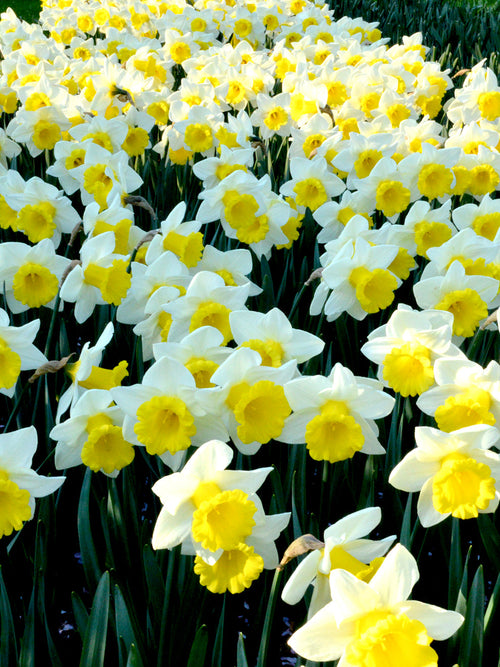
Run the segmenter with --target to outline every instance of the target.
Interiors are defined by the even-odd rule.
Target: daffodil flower
[[[238,346],[251,348],[259,352],[262,358],[262,365],[277,367],[294,358],[298,363],[302,363],[314,356],[320,354],[324,347],[324,342],[316,336],[303,330],[293,329],[288,319],[283,312],[275,307],[266,314],[248,310],[242,311],[233,311],[229,317],[230,324],[234,339]]]
[[[500,456],[488,450],[499,441],[499,430],[489,425],[475,425],[447,433],[428,427],[419,427],[415,429],[416,448],[408,453],[404,458],[393,470],[389,478],[389,483],[399,489],[410,492],[420,491],[417,508],[419,519],[424,527],[429,527],[441,522],[451,515],[461,519],[475,518],[480,513],[490,513],[495,511],[498,506],[500,497]]]
[[[112,405],[113,401],[109,390],[91,389],[83,394],[72,408],[70,418],[54,426],[49,435],[53,440],[57,441],[55,452],[55,467],[60,471],[83,463],[95,472],[101,471],[108,476],[116,477],[121,469],[132,462],[135,454],[133,446],[124,439],[122,431],[123,413],[116,405]]]
[[[57,254],[53,242],[49,239],[44,239],[33,246],[18,242],[5,242],[0,245],[0,284],[2,284],[7,304],[11,312],[15,314],[27,311],[31,308],[45,307],[54,308],[61,278],[70,261],[66,258]]]
[[[132,444],[145,446],[149,455],[158,454],[166,464],[174,470],[179,469],[189,445],[200,446],[212,435],[221,440],[228,439],[227,431],[220,418],[220,404],[222,399],[214,389],[198,389],[192,373],[177,360],[167,357],[162,357],[149,368],[144,375],[142,383],[126,387],[116,387],[111,390],[112,397],[125,414],[123,429],[125,439]]]
[[[215,386],[211,381],[211,376],[225,359],[233,352],[233,348],[223,347],[223,335],[219,330],[209,326],[204,326],[187,335],[180,342],[160,342],[153,345],[153,351],[156,361],[165,356],[175,359],[184,365],[192,374],[198,388],[207,388]]]
[[[222,441],[212,440],[203,444],[189,459],[181,472],[166,476],[154,484],[153,490],[159,497],[163,505],[153,531],[152,544],[155,549],[170,548],[182,543],[182,554],[196,555],[194,570],[200,577],[200,583],[215,593],[238,593],[249,587],[264,568],[271,569],[278,565],[278,557],[274,542],[289,521],[290,513],[265,516],[259,496],[255,495],[272,468],[261,468],[250,471],[225,470],[233,458],[233,450]]]
[[[278,439],[282,431],[285,421],[291,411],[283,386],[294,377],[296,370],[296,360],[291,360],[278,367],[261,366],[262,357],[256,350],[242,347],[231,354],[212,375],[211,381],[221,388],[221,415],[227,427],[232,440],[237,448],[243,453],[251,455],[257,452],[261,446],[273,439]]]
[[[341,569],[334,569],[330,575],[331,602],[321,609],[301,628],[292,635],[288,642],[294,651],[306,659],[320,662],[340,659],[338,667],[356,667],[369,664],[375,667],[386,667],[390,665],[437,665],[438,655],[430,645],[433,640],[443,640],[453,635],[463,622],[463,617],[458,613],[418,601],[407,600],[419,576],[417,564],[413,556],[401,545],[395,545],[369,583],[362,581],[349,572]]]
[[[434,362],[443,356],[465,358],[464,354],[451,342],[453,319],[451,313],[435,310],[416,311],[403,304],[399,304],[397,309],[392,315],[387,324],[371,332],[360,352],[379,365],[378,377],[403,396],[421,394],[434,385]]]
[[[230,326],[229,316],[232,311],[245,309],[245,303],[248,297],[249,283],[241,286],[227,286],[221,276],[212,272],[202,271],[194,276],[188,286],[185,294],[169,304],[166,309],[172,315],[173,321],[170,329],[169,340],[178,341],[189,333],[203,326],[211,326],[219,330],[223,335],[224,345],[233,338]]]
[[[424,279],[414,285],[414,293],[418,306],[423,309],[436,309],[449,311],[454,315],[453,334],[458,336],[469,337],[473,335],[481,321],[488,316],[488,308],[498,292],[499,281],[492,277],[480,275],[467,275],[464,266],[456,259],[449,267],[445,276],[437,276]]]
[[[131,284],[127,294],[118,307],[116,315],[118,322],[126,324],[137,324],[159,306],[159,296],[157,292],[163,287],[168,286],[168,299],[160,299],[164,303],[173,299],[172,291],[174,287],[177,294],[184,294],[191,281],[192,277],[187,268],[172,252],[166,251],[148,266],[136,261],[131,263],[132,275]]]
[[[203,252],[203,236],[200,230],[202,222],[190,221],[183,222],[186,210],[186,202],[179,202],[172,210],[166,219],[160,225],[161,234],[156,234],[149,246],[146,255],[146,263],[150,266],[164,251],[171,251],[188,268],[194,268],[200,262]]]
[[[160,499],[163,505],[154,528],[152,539],[153,548],[158,549],[164,548],[171,549],[190,537],[194,527],[193,539],[202,544],[215,546],[212,552],[234,546],[251,534],[254,523],[253,516],[257,509],[254,503],[250,500],[261,486],[273,468],[269,467],[246,471],[226,470],[233,457],[233,449],[219,439],[206,442],[197,449],[180,471],[164,477],[155,483],[152,490]],[[218,507],[220,511],[215,511],[210,518],[211,512]],[[204,533],[211,528],[211,535]]]
[[[40,320],[34,320],[20,327],[10,326],[7,312],[0,308],[0,393],[10,397],[14,395],[16,384],[21,371],[35,369],[47,362],[45,355],[37,349],[33,343],[40,326]]]
[[[74,314],[78,323],[84,323],[92,314],[96,305],[102,305],[107,304],[120,305],[126,296],[131,284],[131,275],[127,270],[129,262],[128,256],[114,253],[116,242],[114,233],[110,231],[86,240],[80,251],[81,264],[75,265],[66,278],[61,288],[60,295],[62,300],[71,303],[75,303]]]
[[[112,369],[99,368],[105,348],[112,339],[114,331],[113,323],[109,322],[102,332],[94,346],[90,346],[90,342],[86,342],[83,346],[78,361],[68,366],[68,370],[72,383],[64,393],[60,396],[56,416],[56,423],[59,423],[61,417],[82,395],[87,389],[108,389],[119,384],[128,374],[126,361],[122,361]]]
[[[336,568],[345,569],[364,581],[369,581],[383,561],[383,557],[396,537],[391,536],[378,541],[362,538],[376,528],[381,519],[381,510],[377,507],[371,507],[349,514],[327,528],[324,532],[323,540],[325,544],[324,548],[310,552],[300,563],[288,580],[282,592],[282,599],[289,604],[295,604],[304,596],[309,585],[313,584],[313,592],[308,611],[309,619],[331,600],[328,575]]]
[[[469,359],[460,357],[444,357],[436,361],[434,371],[437,386],[430,389],[422,394],[417,401],[417,406],[425,413],[435,417],[439,429],[448,432],[476,424],[485,424],[494,425],[498,428],[500,421],[500,364],[493,360],[484,368]]]
[[[9,535],[15,530],[20,530],[24,522],[32,518],[35,510],[35,498],[43,497],[56,491],[64,481],[66,477],[46,477],[38,474],[31,468],[32,460],[37,448],[37,432],[34,426],[0,435],[0,491],[2,499],[0,506],[0,536]]]
[[[357,451],[368,454],[381,454],[386,452],[378,440],[378,428],[374,420],[390,414],[394,404],[394,398],[383,392],[381,383],[373,379],[354,376],[350,370],[337,362],[328,377],[319,376],[301,377],[286,383],[284,388],[287,399],[293,411],[292,415],[286,419],[282,433],[275,439],[291,444],[299,444],[306,443],[309,453],[313,459],[334,462],[352,458]]]

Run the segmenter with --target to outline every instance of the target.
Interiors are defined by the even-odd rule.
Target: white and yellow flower
[[[71,383],[67,390],[60,396],[56,416],[56,423],[59,423],[61,417],[70,406],[74,405],[84,392],[90,389],[110,389],[115,386],[120,385],[122,380],[128,375],[128,362],[123,360],[112,369],[100,368],[104,348],[112,341],[114,330],[113,323],[109,322],[102,332],[94,346],[90,346],[90,342],[85,342],[82,349],[78,360],[67,367]]]
[[[81,263],[74,266],[66,278],[61,288],[60,295],[62,300],[71,303],[75,303],[74,313],[76,321],[81,323],[87,320],[92,314],[96,305],[110,304],[118,306],[126,296],[131,284],[131,275],[127,270],[129,262],[128,256],[114,253],[115,245],[115,235],[111,232],[104,233],[86,240],[80,251]]]
[[[2,500],[0,507],[0,537],[11,535],[14,530],[19,531],[25,522],[33,518],[35,507],[35,498],[43,497],[55,492],[64,483],[65,477],[48,477],[40,475],[31,468],[32,460],[37,448],[37,432],[34,426],[0,434],[0,489]]]
[[[200,576],[200,582],[214,592],[221,593],[227,590],[232,593],[238,593],[250,586],[264,568],[276,567],[278,560],[274,541],[289,521],[289,513],[266,516],[256,493],[272,468],[261,468],[250,471],[226,470],[233,456],[231,448],[220,441],[212,440],[203,444],[191,457],[180,472],[164,477],[155,483],[153,490],[159,497],[163,505],[153,531],[152,544],[155,549],[172,548],[181,543],[184,553],[197,554],[195,561],[195,573]]]
[[[296,361],[292,360],[279,367],[261,366],[262,356],[253,349],[242,347],[231,354],[212,375],[211,381],[221,388],[222,403],[221,408],[221,415],[227,427],[232,440],[237,448],[243,453],[251,455],[257,452],[261,446],[273,439],[278,439],[291,409],[285,394],[284,385],[296,374]]]
[[[430,389],[420,396],[417,405],[424,412],[435,417],[439,429],[446,432],[477,424],[486,424],[498,426],[500,422],[500,389],[500,365],[494,359],[484,368],[477,363],[463,357],[450,358],[445,357],[436,361],[435,370],[436,387]]]
[[[177,360],[167,357],[162,357],[147,370],[141,383],[126,387],[116,387],[111,390],[112,397],[125,414],[123,429],[125,439],[132,444],[145,446],[148,454],[160,456],[164,462],[174,470],[179,468],[190,445],[199,446],[212,434],[221,440],[228,440],[227,432],[220,418],[218,401],[213,394],[213,390],[201,390],[196,387],[195,379],[191,372]]]
[[[403,304],[399,304],[397,309],[391,316],[388,322],[370,333],[367,341],[360,351],[371,360],[378,364],[378,377],[394,390],[405,396],[422,394],[434,385],[434,363],[442,356],[466,358],[463,354],[452,342],[453,317],[451,313],[437,310],[416,311]]]
[[[497,295],[499,282],[495,278],[481,275],[467,275],[464,266],[456,259],[451,263],[444,276],[437,276],[424,279],[415,284],[413,289],[416,301],[419,307],[423,309],[430,309],[445,310],[454,314],[453,334],[458,336],[469,337],[473,335],[481,321],[487,317],[490,304]]]
[[[47,362],[46,357],[33,343],[40,326],[40,320],[34,320],[20,327],[10,326],[7,312],[0,308],[0,393],[10,397],[14,395],[16,384],[21,371],[35,369]]]
[[[382,518],[381,510],[377,507],[370,507],[350,514],[330,525],[324,532],[323,539],[324,547],[311,552],[301,561],[286,583],[281,596],[287,604],[296,604],[305,594],[309,586],[313,584],[313,591],[308,610],[308,619],[312,618],[314,614],[331,601],[329,575],[335,569],[339,568],[348,571],[361,580],[369,582],[383,561],[383,557],[390,547],[396,536],[390,536],[379,541],[363,538],[374,530]]]
[[[324,158],[317,156],[310,159],[297,157],[291,159],[290,164],[291,179],[281,186],[280,193],[284,196],[292,197],[298,206],[308,207],[312,211],[339,195],[345,190],[345,185],[338,176],[329,172],[327,163]]]
[[[417,564],[413,556],[401,545],[396,545],[389,553],[369,584],[358,579],[352,573],[336,568],[330,575],[331,601],[316,614],[301,628],[292,635],[288,642],[294,651],[306,659],[320,662],[341,659],[342,667],[358,667],[363,664],[369,664],[375,667],[385,667],[390,664],[399,665],[410,663],[436,665],[438,660],[437,653],[429,646],[433,639],[442,640],[453,635],[465,619],[458,613],[408,598],[419,576]]]
[[[233,311],[229,317],[230,325],[234,340],[239,347],[246,347],[256,350],[261,355],[262,365],[278,367],[294,358],[300,364],[321,353],[324,347],[324,342],[316,336],[308,332],[293,328],[284,313],[276,308],[274,308],[267,313],[262,313],[248,310],[242,311]]]
[[[276,439],[291,444],[305,444],[312,458],[319,461],[328,461],[332,463],[352,458],[358,452],[369,454],[384,454],[385,450],[378,440],[378,428],[374,420],[389,415],[394,405],[394,398],[382,391],[382,383],[373,379],[354,376],[349,369],[337,362],[327,378],[319,375],[298,378],[286,383],[283,391],[294,414],[286,419],[282,432]]]
[[[0,245],[0,284],[2,284],[7,304],[11,312],[15,314],[43,306],[50,308],[54,307],[61,279],[71,260],[56,254],[53,242],[49,239],[45,239],[33,246],[17,242],[5,242]]]
[[[110,477],[116,477],[120,470],[131,463],[135,454],[133,446],[124,439],[122,431],[123,413],[114,403],[109,390],[91,389],[83,394],[79,400],[72,407],[70,417],[52,428],[49,436],[57,442],[55,450],[55,467],[60,470],[84,464],[94,472],[100,471]]]
[[[204,326],[192,332],[178,342],[159,342],[153,345],[153,351],[156,361],[165,356],[175,359],[185,366],[193,374],[197,388],[206,388],[215,386],[211,381],[211,377],[223,361],[233,352],[233,348],[223,347],[223,334],[218,330],[210,326]]]
[[[499,434],[498,429],[482,424],[463,428],[447,433],[428,427],[419,427],[415,429],[416,448],[409,452],[390,474],[389,481],[394,487],[409,492],[420,491],[417,508],[419,519],[424,527],[433,526],[451,516],[462,519],[476,518],[479,513],[490,513],[495,511],[498,506],[500,498],[500,456],[489,449],[498,442]]]
[[[229,316],[233,310],[243,310],[248,297],[249,285],[245,284],[241,286],[226,286],[223,277],[215,273],[200,270],[191,280],[184,295],[169,304],[167,310],[172,316],[173,320],[169,335],[169,340],[178,341],[191,332],[203,326],[211,326],[219,330],[223,335],[224,345],[234,338],[230,327]]]

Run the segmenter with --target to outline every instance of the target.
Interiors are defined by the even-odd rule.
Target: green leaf
[[[257,661],[257,667],[266,667],[267,663],[267,655],[271,634],[278,592],[279,588],[278,584],[281,572],[276,569],[274,576],[271,590],[266,611]]]
[[[482,665],[484,622],[484,587],[483,568],[479,565],[473,580],[467,601],[467,609],[460,639],[459,663],[460,667],[477,667],[477,665]]]
[[[118,585],[115,585],[113,591],[116,633],[117,638],[123,638],[127,654],[129,649],[132,644],[138,645],[128,608],[122,593]]]
[[[463,567],[460,536],[460,520],[456,518],[452,518],[452,525],[449,569],[448,590],[448,606],[451,607],[457,598],[458,593],[463,574]]]
[[[412,538],[411,520],[412,502],[412,493],[409,493],[407,500],[402,522],[400,536],[400,543],[408,549],[411,550]]]
[[[480,535],[484,545],[486,553],[496,571],[500,571],[500,535],[492,519],[484,514],[479,514],[477,518],[477,523]]]
[[[244,643],[243,635],[240,631],[237,646],[237,660],[236,667],[248,667],[248,662],[246,656],[245,648]]]
[[[80,597],[76,592],[72,592],[71,596],[72,600],[73,613],[75,618],[77,629],[79,633],[82,640],[83,641],[86,633],[89,617],[88,613],[85,606]]]
[[[15,641],[16,636],[11,607],[10,602],[2,573],[2,568],[0,565],[0,665],[8,665],[13,663],[17,664],[17,649]]]
[[[150,545],[146,544],[143,550],[143,558],[144,570],[146,581],[148,600],[153,620],[158,627],[160,625],[164,600],[164,593],[165,583],[163,579],[161,571],[154,553]]]
[[[99,667],[104,665],[108,621],[110,586],[109,572],[105,571],[100,579],[93,602],[88,625],[84,641],[80,663],[80,667]]]
[[[187,663],[187,667],[204,667],[208,644],[208,631],[206,626],[202,625],[197,631],[194,639]]]
[[[51,667],[63,667],[62,663],[55,645],[49,626],[49,621],[47,617],[46,606],[45,577],[40,573],[38,579],[37,602],[37,614],[43,621],[45,631],[45,635],[47,643],[47,648],[51,663]]]
[[[224,598],[219,620],[214,646],[212,654],[211,667],[225,667],[223,659],[224,633],[224,627],[226,622],[225,618],[226,598],[226,594],[224,594]]]
[[[35,664],[35,652],[36,648],[35,643],[35,608],[36,586],[33,589],[27,614],[25,621],[24,633],[23,633],[19,663],[20,667],[30,667]],[[9,664],[7,663],[2,660],[1,664]],[[3,644],[3,636],[2,638],[2,646]]]
[[[496,582],[487,607],[485,614],[484,622],[485,634],[489,632],[494,632],[499,626],[498,620],[495,626],[492,622],[496,616],[498,611],[500,596],[500,575],[498,575]]]
[[[109,518],[116,542],[118,542],[119,549],[121,554],[127,563],[132,563],[129,546],[129,540],[127,537],[127,532],[122,509],[115,479],[108,479],[108,496],[107,509]]]
[[[101,577],[101,572],[92,533],[89,509],[90,491],[92,475],[91,469],[87,468],[82,486],[78,508],[78,516],[77,521],[80,549],[84,571],[87,582],[91,589],[94,589]]]
[[[469,547],[463,571],[462,580],[461,579],[460,589],[458,593],[456,605],[454,610],[465,616],[467,605],[468,574],[468,565],[472,548],[473,547]]]
[[[144,664],[140,656],[139,652],[137,648],[134,644],[131,644],[126,665],[126,667],[144,667]]]

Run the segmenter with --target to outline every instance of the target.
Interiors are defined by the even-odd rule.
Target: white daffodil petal
[[[410,552],[398,543],[389,553],[380,567],[373,577],[370,582],[370,586],[374,589],[379,592],[382,605],[387,607],[391,607],[395,604],[408,598],[412,589],[419,577],[418,567],[415,559]]]
[[[399,607],[399,611],[405,614],[412,619],[418,620],[424,624],[429,635],[434,639],[439,641],[447,639],[455,633],[462,624],[464,620],[463,616],[457,612],[446,610],[437,606],[418,601],[410,600],[405,602]]]
[[[320,550],[315,550],[310,553],[301,561],[288,580],[281,594],[282,600],[288,604],[292,605],[297,604],[304,595],[308,587],[317,575],[318,566],[322,556]]]
[[[353,638],[353,627],[347,623],[345,628],[339,629],[335,622],[334,610],[335,602],[328,604],[320,610],[301,628],[291,636],[288,642],[292,649],[303,658],[320,662],[335,660],[341,656],[346,646]]]

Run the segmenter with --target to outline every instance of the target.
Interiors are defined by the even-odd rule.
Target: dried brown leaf
[[[83,263],[79,260],[72,260],[69,265],[68,265],[61,278],[60,285],[59,285],[61,288],[65,280],[74,267],[78,265],[81,265]]]
[[[149,212],[153,220],[157,219],[156,213],[152,207],[146,199],[140,196],[129,195],[124,198],[124,203],[143,208]]]
[[[491,313],[480,327],[481,330],[484,330],[488,325],[493,323],[497,321],[499,308],[492,313]]]
[[[37,368],[35,372],[28,380],[29,383],[33,383],[40,377],[49,373],[55,373],[65,367],[70,359],[76,353],[71,353],[71,354],[59,360],[55,360],[49,361],[38,368]]]
[[[460,70],[455,74],[451,77],[453,79],[458,77],[471,71],[471,70],[466,68]]]
[[[321,277],[323,270],[322,266],[319,268],[314,270],[304,284],[304,285],[308,286],[309,285],[315,280]]]
[[[326,545],[311,534],[305,534],[293,541],[286,550],[282,559],[277,569],[282,570],[286,564],[296,557],[313,550],[321,549]]]

